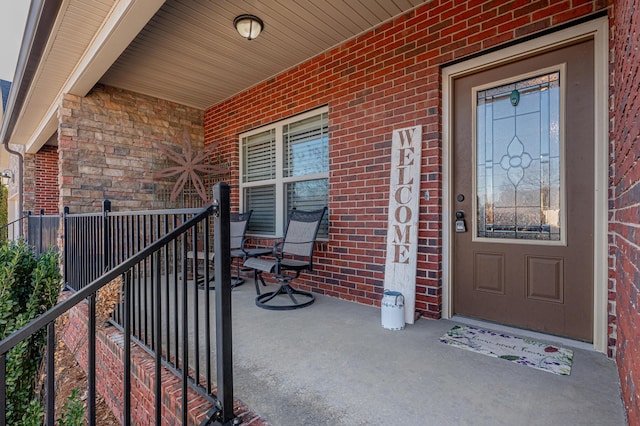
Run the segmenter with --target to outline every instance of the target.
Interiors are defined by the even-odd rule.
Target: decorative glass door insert
[[[560,71],[553,71],[507,84],[476,90],[476,121],[475,170],[476,203],[474,237],[508,240],[561,241],[563,233],[562,148]]]

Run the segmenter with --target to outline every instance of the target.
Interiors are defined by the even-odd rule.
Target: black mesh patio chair
[[[299,277],[301,271],[311,271],[313,267],[313,253],[319,227],[327,207],[314,211],[291,210],[283,239],[274,245],[271,258],[252,257],[245,260],[244,267],[254,270],[254,280],[257,294],[256,305],[262,308],[276,310],[285,310],[301,308],[312,304],[316,300],[312,293],[290,287],[291,281]],[[279,286],[276,291],[260,294],[258,284],[258,279],[265,285],[262,272],[273,273]],[[276,296],[286,296],[281,298]]]
[[[230,213],[230,240],[231,258],[232,262],[238,258],[245,259],[240,253],[244,250],[244,245],[246,240],[245,236],[249,220],[253,211],[242,213]],[[238,275],[231,278],[231,286],[234,287],[242,284],[244,281],[239,275],[239,265],[238,268]],[[214,264],[214,251],[208,253],[210,270],[213,270]],[[205,257],[204,251],[199,251],[196,253],[198,261],[204,261]],[[198,282],[202,287],[204,283],[204,277],[198,275]],[[186,253],[188,259],[193,259],[194,255],[193,250]],[[209,282],[211,284],[215,278],[212,273]],[[214,289],[215,285],[210,285],[209,289]]]
[[[251,209],[250,211],[243,213],[232,213],[230,216],[230,250],[231,261],[236,263],[236,276],[232,278],[232,287],[238,286],[244,283],[244,279],[240,277],[240,267],[248,255],[247,249],[245,249],[246,237],[245,237],[252,211]]]

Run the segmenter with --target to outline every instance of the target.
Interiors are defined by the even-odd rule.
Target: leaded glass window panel
[[[478,91],[476,95],[476,152],[477,238],[490,238],[560,241],[561,236],[561,169],[562,159],[560,131],[561,107],[560,72],[553,72],[513,83]]]

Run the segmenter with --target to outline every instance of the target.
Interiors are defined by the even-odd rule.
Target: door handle
[[[463,233],[467,231],[466,227],[466,223],[464,218],[465,214],[463,210],[459,210],[454,214],[456,215],[455,228],[455,232],[458,233]]]

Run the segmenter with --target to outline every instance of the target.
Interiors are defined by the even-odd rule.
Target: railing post
[[[68,219],[67,217],[70,211],[68,205],[63,208],[63,244],[63,282],[65,286],[69,286],[68,268],[68,264],[69,258],[68,254],[69,248],[69,234]]]
[[[20,235],[27,243],[31,243],[30,234],[30,225],[32,213],[31,211],[27,211],[26,214],[26,231],[21,223],[20,230]]]
[[[102,273],[104,273],[110,269],[110,230],[108,213],[111,212],[111,203],[108,199],[104,199],[102,204],[103,220],[103,254]]]
[[[233,408],[233,379],[232,356],[232,308],[230,278],[231,280],[230,237],[230,195],[230,189],[227,183],[217,183],[214,187],[214,207],[218,209],[214,213],[214,251],[215,255],[214,264],[215,271],[216,313],[216,336],[217,392],[218,407],[221,411],[219,421],[223,424],[230,424],[234,417]]]
[[[0,356],[0,424],[5,426],[6,422],[6,361],[6,353],[2,353]]]
[[[124,302],[123,323],[124,347],[124,364],[123,368],[124,372],[123,383],[123,426],[127,426],[131,425],[131,313],[132,304],[131,297],[132,293],[131,284],[131,276],[132,272],[131,268],[123,277],[123,298]],[[177,364],[177,355],[176,362]]]
[[[55,327],[55,321],[48,323],[47,330],[46,367],[46,422],[47,426],[55,426],[56,419],[55,414],[55,354],[56,350]]]
[[[41,255],[43,251],[43,224],[44,218],[43,220],[44,213],[44,209],[40,209],[39,220],[39,226],[38,247],[37,255]]]
[[[87,363],[87,388],[88,393],[87,402],[87,422],[89,426],[96,426],[96,324],[96,304],[97,292],[92,294],[88,298],[88,341],[87,350],[88,354]]]

